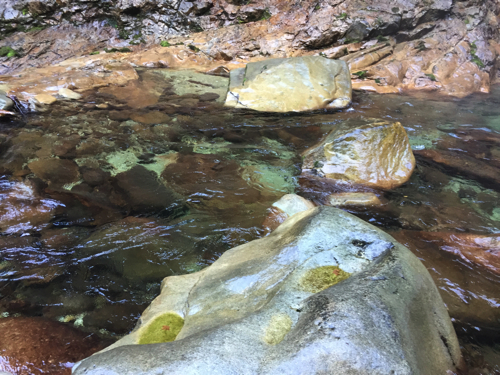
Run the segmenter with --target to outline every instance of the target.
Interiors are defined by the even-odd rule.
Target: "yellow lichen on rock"
[[[168,312],[157,317],[145,327],[141,329],[140,338],[139,336],[138,344],[150,344],[174,341],[184,324],[184,319],[176,313]]]
[[[288,315],[284,314],[274,314],[271,318],[268,326],[265,333],[264,340],[267,344],[271,345],[275,345],[281,342],[289,331],[290,331],[293,323],[291,319]]]
[[[308,291],[313,293],[317,293],[330,287],[350,277],[351,274],[341,269],[337,266],[323,266],[321,267],[315,268],[308,271],[307,272],[300,281],[300,285],[303,290]]]

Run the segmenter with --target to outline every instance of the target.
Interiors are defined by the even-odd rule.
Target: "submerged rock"
[[[0,180],[0,233],[8,234],[25,233],[39,230],[47,226],[54,216],[57,206],[63,206],[61,202],[51,199],[44,198],[38,194],[35,187],[31,184],[27,183],[4,181]]]
[[[489,246],[492,253],[497,249],[495,236],[476,236],[469,234],[453,234],[457,239],[445,238],[451,234],[405,230],[391,233],[395,238],[414,252],[427,268],[439,289],[450,315],[454,320],[455,324],[460,324],[472,327],[473,331],[486,336],[492,332],[495,336],[500,328],[500,313],[498,308],[500,301],[498,294],[498,285],[500,278],[493,270],[486,271],[484,265],[477,261],[483,261],[485,257],[494,258],[494,254],[489,254],[485,247]],[[479,243],[473,243],[473,238],[477,239]]]
[[[470,178],[477,180],[489,187],[498,190],[500,183],[500,169],[486,162],[456,151],[432,150],[417,150],[415,154],[426,161],[432,163],[442,165],[446,168]]]
[[[98,337],[77,330],[67,325],[41,318],[31,318],[18,317],[0,319],[0,334],[2,338],[0,342],[0,371],[20,375],[58,374],[63,375],[70,375],[73,364],[79,360],[103,348],[104,344]]]
[[[327,108],[346,108],[351,102],[351,83],[349,70],[345,62],[332,60],[317,56],[309,56],[284,59],[271,59],[247,64],[246,68],[237,69],[232,71],[230,77],[231,79],[225,105],[230,107],[254,109],[259,111],[278,112],[296,112]]]
[[[89,266],[103,264],[109,269],[132,282],[149,282],[159,280],[167,274],[180,272],[173,260],[194,246],[191,239],[183,238],[181,234],[173,233],[171,228],[154,219],[128,217],[124,219],[100,228],[79,244],[77,248],[80,258]]]
[[[167,212],[177,208],[181,205],[180,199],[174,192],[163,185],[158,178],[155,172],[150,171],[141,165],[137,165],[127,171],[120,173],[116,175],[116,182],[119,188],[123,190],[129,207],[135,212]]]
[[[229,250],[208,268],[193,274],[169,277],[164,280],[161,293],[144,313],[137,328],[133,332],[105,350],[81,362],[74,367],[73,374],[117,374],[164,373],[175,374],[198,373],[279,374],[306,373],[397,374],[441,374],[455,370],[461,363],[460,350],[455,333],[437,289],[420,261],[390,236],[357,218],[340,210],[329,207],[318,207],[295,215],[280,226],[269,236]],[[159,341],[170,341],[149,345],[140,345]]]
[[[317,177],[335,180],[339,183],[346,183],[378,189],[394,189],[409,180],[415,166],[415,161],[406,131],[399,122],[391,123],[384,120],[371,119],[360,122],[346,122],[336,127],[316,146],[304,152],[303,176]]]
[[[44,158],[29,163],[28,168],[38,177],[47,182],[52,186],[60,186],[73,183],[77,181],[79,176],[79,171],[78,166],[73,160],[54,158]]]

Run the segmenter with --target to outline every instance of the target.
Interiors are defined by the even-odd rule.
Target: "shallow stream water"
[[[65,322],[107,338],[116,339],[133,329],[136,319],[158,293],[161,280],[166,276],[198,271],[214,262],[225,250],[267,234],[262,225],[272,203],[287,193],[295,192],[319,204],[327,192],[300,185],[301,153],[321,140],[333,128],[345,119],[380,118],[403,123],[417,156],[417,167],[409,182],[393,191],[382,193],[384,204],[380,207],[346,208],[350,212],[389,232],[418,256],[431,273],[450,312],[472,373],[500,373],[500,269],[498,259],[500,240],[500,86],[488,93],[457,100],[425,93],[413,96],[355,93],[353,107],[343,111],[285,115],[263,114],[223,109],[215,96],[175,92],[171,88],[172,77],[163,71],[147,70],[140,72],[140,79],[127,87],[104,88],[84,94],[80,101],[59,101],[44,112],[13,120],[0,119],[0,316],[40,316]],[[430,158],[424,151],[437,150],[440,159]],[[481,262],[485,253],[494,255]],[[191,82],[207,85],[192,77]]]

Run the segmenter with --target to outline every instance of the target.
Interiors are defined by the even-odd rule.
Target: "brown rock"
[[[34,97],[35,101],[40,104],[45,104],[49,105],[57,101],[57,99],[52,95],[48,93],[40,93]]]
[[[81,170],[81,174],[84,181],[91,186],[96,186],[104,184],[111,177],[109,172],[106,172],[100,169],[84,167],[82,167]]]
[[[242,177],[240,173],[240,166],[234,161],[221,159],[221,157],[216,155],[194,154],[179,154],[177,162],[168,165],[163,172],[161,176],[168,186],[170,186],[184,196],[190,196],[190,202],[216,207],[220,209],[227,208],[234,209],[239,203],[252,203],[258,201],[261,197],[261,193],[256,189],[250,186]]]
[[[38,230],[48,225],[55,213],[56,209],[60,202],[52,199],[43,199],[37,193],[35,188],[31,184],[13,182],[3,186],[0,190],[0,232],[11,233],[25,233],[31,230]]]
[[[275,207],[271,207],[269,210],[268,214],[264,221],[262,225],[265,231],[269,233],[273,231],[282,223],[289,217],[287,214],[280,209]]]
[[[295,214],[316,207],[313,203],[298,195],[294,194],[286,194],[276,202],[273,203],[265,220],[264,219],[263,227],[268,233],[274,230],[288,218]]]
[[[149,125],[167,123],[170,121],[170,117],[166,114],[158,111],[151,111],[143,114],[139,113],[130,114],[130,118],[134,121]]]
[[[384,120],[372,119],[361,123],[346,122],[334,129],[316,146],[304,152],[303,174],[309,174],[346,183],[364,186],[377,189],[392,189],[406,182],[410,177],[415,166],[415,161],[406,132],[399,122],[391,123]]]
[[[67,325],[41,318],[6,318],[0,319],[0,334],[2,338],[0,342],[0,371],[6,371],[21,375],[37,375],[41,374],[70,375],[72,366],[78,361],[83,359],[104,348],[106,344],[94,335],[79,331]]]
[[[28,164],[29,169],[38,177],[54,185],[62,185],[74,182],[76,181],[79,175],[77,164],[71,160],[65,159],[49,158],[51,159],[39,159]]]
[[[213,101],[219,98],[220,96],[219,94],[215,93],[204,93],[199,96],[199,100],[202,101]]]

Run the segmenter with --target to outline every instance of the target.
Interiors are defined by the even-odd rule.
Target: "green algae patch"
[[[168,342],[174,341],[184,324],[184,319],[176,313],[166,313],[157,317],[143,329],[137,344],[150,344]]]
[[[271,345],[275,345],[281,342],[289,331],[291,330],[292,324],[292,320],[288,315],[284,314],[276,314],[271,317],[270,322],[267,328],[265,333],[264,340],[267,344]]]
[[[300,283],[301,287],[306,291],[316,293],[326,289],[350,277],[350,273],[344,271],[336,266],[323,266],[307,271]]]

